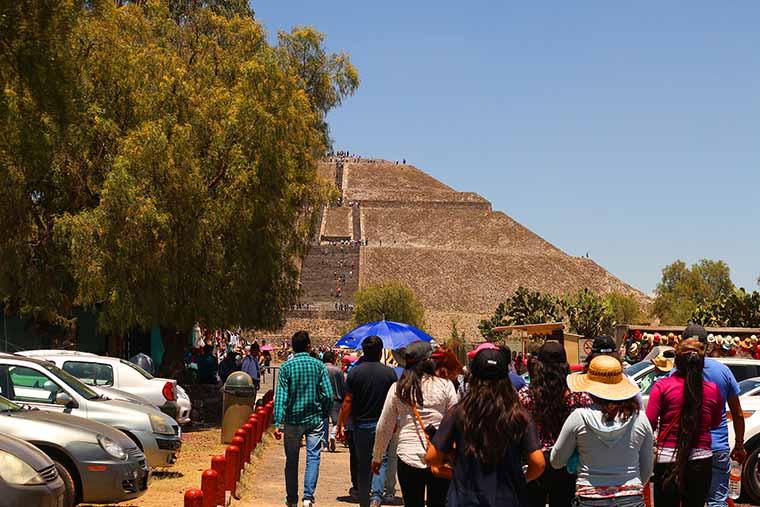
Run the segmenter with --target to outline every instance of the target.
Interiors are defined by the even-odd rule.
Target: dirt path
[[[284,475],[285,459],[282,441],[277,441],[268,436],[269,440],[251,475],[247,478],[242,499],[234,505],[241,507],[272,507],[284,505],[285,499],[285,484]],[[316,502],[319,507],[346,506],[354,504],[348,496],[348,490],[350,486],[349,461],[348,449],[340,445],[335,453],[323,452],[321,456],[320,472],[316,494]],[[302,447],[299,462],[299,480],[302,481],[305,464],[305,448]],[[299,488],[299,495],[302,494],[302,482]]]

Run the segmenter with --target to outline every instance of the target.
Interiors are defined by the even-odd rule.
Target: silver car
[[[125,401],[108,399],[96,393],[76,378],[49,362],[10,354],[0,354],[0,394],[19,404],[42,410],[69,414],[106,424],[120,430],[135,442],[145,455],[150,467],[166,467],[174,464],[181,448],[181,442],[179,424],[166,414],[148,407]]]
[[[60,507],[63,503],[66,490],[63,482],[50,458],[37,448],[30,444],[8,435],[0,435],[0,497],[2,505],[25,505],[39,507]]]
[[[53,460],[57,473],[63,481],[66,491],[63,506],[68,507],[80,502],[97,503],[107,503],[120,502],[138,497],[144,493],[148,486],[149,472],[145,458],[134,442],[121,432],[106,425],[74,416],[38,410],[28,410],[0,396],[0,434],[10,435],[33,444]]]

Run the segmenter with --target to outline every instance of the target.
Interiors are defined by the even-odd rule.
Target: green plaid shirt
[[[333,401],[333,392],[326,367],[320,360],[312,357],[307,352],[298,353],[281,366],[276,389],[274,405],[274,424],[279,427],[283,423],[293,425],[316,425],[326,418]]]

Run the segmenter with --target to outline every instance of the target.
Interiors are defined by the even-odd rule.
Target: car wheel
[[[59,475],[64,482],[65,488],[63,507],[75,507],[77,495],[75,481],[65,466],[60,462],[54,459],[53,461]]]
[[[742,497],[750,500],[752,504],[756,505],[760,504],[760,446],[751,451],[748,455],[743,468],[742,477]]]

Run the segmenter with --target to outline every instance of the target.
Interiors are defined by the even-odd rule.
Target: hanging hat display
[[[748,350],[752,348],[752,342],[751,337],[747,337],[742,340],[741,345],[742,348]]]
[[[712,334],[708,334],[707,338],[707,342],[711,344],[716,342],[716,336]]]

